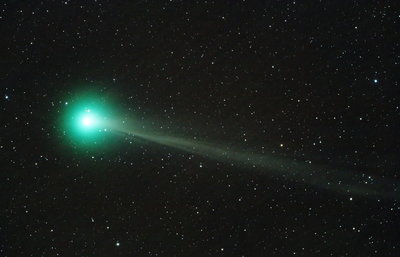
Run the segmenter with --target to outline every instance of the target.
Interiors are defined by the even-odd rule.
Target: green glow
[[[98,114],[94,113],[93,113],[91,109],[86,109],[79,117],[78,119],[80,123],[80,128],[83,130],[87,130],[85,131],[96,129],[94,128],[100,127],[103,125],[100,118],[99,118]]]
[[[83,126],[87,128],[88,127],[93,127],[91,126],[95,125],[96,121],[97,121],[95,117],[94,117],[90,114],[85,114],[84,117],[82,117],[81,121]],[[90,112],[90,110],[86,110],[86,112]]]
[[[65,113],[61,116],[63,127],[62,132],[71,143],[76,146],[82,146],[84,150],[111,150],[111,142],[116,143],[129,137],[142,139],[222,162],[235,166],[243,166],[267,174],[297,183],[303,183],[314,187],[332,191],[346,195],[356,195],[373,198],[386,198],[399,200],[400,198],[397,192],[400,186],[398,182],[371,176],[374,182],[366,184],[362,183],[364,176],[350,170],[340,170],[324,165],[319,165],[293,159],[280,157],[269,153],[258,153],[214,143],[180,136],[172,136],[138,123],[137,120],[119,118],[124,116],[118,115],[115,107],[111,108],[110,99],[87,93],[65,99]]]
[[[92,147],[97,148],[110,140],[109,130],[110,132],[109,124],[109,120],[115,113],[114,109],[110,107],[109,100],[96,96],[96,94],[84,93],[80,95],[72,98],[74,99],[68,99],[64,105],[65,111],[62,117],[63,129],[64,133],[72,144],[79,146],[84,146],[86,149]]]

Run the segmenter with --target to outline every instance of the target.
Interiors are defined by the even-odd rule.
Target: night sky
[[[108,0],[74,1],[14,1],[1,2],[0,15],[0,214],[0,257],[94,256],[238,257],[277,256],[373,256],[400,257],[400,72],[400,4],[396,1],[312,0],[302,1],[130,1]],[[82,92],[90,92],[107,104],[115,105],[121,119],[157,130],[161,134],[217,145],[222,148],[236,149],[245,155],[271,156],[279,158],[282,169],[292,169],[289,163],[299,163],[310,168],[280,173],[244,160],[239,161],[217,158],[211,154],[198,154],[123,133],[105,133],[106,139],[91,146],[79,144],[70,138],[62,120],[67,110]],[[310,171],[317,177],[329,174],[328,181],[310,183]],[[363,186],[363,191],[344,190],[345,183]],[[289,172],[300,174],[293,178]]]

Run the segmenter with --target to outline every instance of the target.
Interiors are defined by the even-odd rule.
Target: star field
[[[31,256],[227,256],[232,257],[285,256],[400,256],[400,207],[399,203],[400,105],[399,75],[400,61],[400,5],[395,1],[155,1],[122,1],[116,0],[58,1],[6,1],[0,4],[1,51],[0,96],[0,257]],[[99,138],[79,136],[81,141],[90,140],[96,143],[87,147],[72,140],[63,120],[77,102],[77,95],[84,90],[95,92],[104,103],[118,103],[117,112],[123,125],[133,121],[144,130],[181,137],[192,141],[210,142],[251,154],[274,156],[287,161],[280,164],[284,170],[292,162],[327,168],[318,172],[329,174],[327,181],[317,187],[300,179],[274,173],[248,160],[247,167],[152,142],[134,135],[101,133]],[[358,194],[330,189],[331,184],[340,189],[348,180],[367,189]],[[368,197],[368,188],[382,187],[396,197]],[[91,116],[76,117],[82,130],[90,130],[95,119]]]

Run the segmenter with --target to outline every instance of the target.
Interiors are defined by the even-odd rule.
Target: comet
[[[197,155],[217,161],[226,163],[270,176],[286,182],[308,185],[319,189],[331,191],[352,197],[356,195],[364,198],[400,200],[398,192],[399,185],[397,181],[370,176],[367,182],[360,173],[353,171],[334,168],[321,164],[313,164],[303,161],[266,153],[249,152],[238,148],[229,147],[229,142],[224,145],[202,140],[165,134],[161,131],[153,130],[141,125],[133,119],[121,119],[115,110],[104,101],[94,98],[85,99],[69,105],[66,113],[64,134],[70,137],[71,141],[84,147],[97,146],[111,134],[119,136],[140,138],[157,144],[167,146],[185,152]]]

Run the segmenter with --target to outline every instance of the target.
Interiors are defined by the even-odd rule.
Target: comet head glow
[[[65,111],[62,117],[63,130],[63,134],[66,135],[69,142],[77,146],[84,146],[86,149],[91,147],[98,148],[100,145],[110,141],[112,137],[108,132],[110,131],[110,117],[115,116],[115,110],[106,99],[97,96],[93,94],[84,94],[71,99],[65,107]]]

